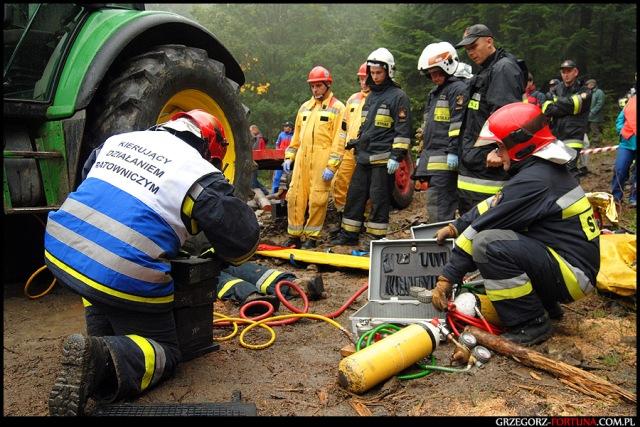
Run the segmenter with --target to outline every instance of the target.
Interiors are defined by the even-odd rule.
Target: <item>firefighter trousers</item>
[[[487,230],[478,233],[473,240],[473,259],[484,279],[486,294],[494,306],[504,326],[510,327],[533,319],[544,314],[545,308],[551,308],[557,303],[569,303],[595,290],[587,276],[579,269],[574,267],[539,241],[510,230]]]
[[[265,266],[249,262],[238,266],[230,266],[221,271],[218,280],[216,293],[218,299],[225,300],[230,299],[237,303],[242,303],[250,294],[258,292],[262,294],[275,294],[275,287],[277,283],[283,280],[292,281],[297,278],[294,274],[269,268]],[[288,286],[281,286],[281,292],[286,296],[290,293]]]
[[[357,163],[348,191],[346,203],[342,221],[342,229],[351,237],[357,237],[363,224],[366,232],[379,238],[386,236],[388,229],[391,198],[390,194],[395,176],[387,173],[386,165],[368,165]],[[366,224],[364,214],[368,198],[371,200],[371,211]]]
[[[428,176],[429,187],[427,191],[427,204],[426,208],[429,222],[439,222],[454,219],[456,210],[458,206],[457,181],[457,173],[453,172],[444,172]]]
[[[98,388],[95,396],[98,401],[108,403],[138,395],[172,376],[181,359],[173,311],[158,313],[148,313],[126,310],[99,303],[88,304],[84,299],[85,305],[85,316],[88,335],[103,337],[112,359],[117,379],[105,379]]]
[[[353,150],[345,150],[342,161],[332,182],[332,195],[335,207],[338,212],[343,212],[346,204],[348,190],[356,165],[355,158],[353,154]]]

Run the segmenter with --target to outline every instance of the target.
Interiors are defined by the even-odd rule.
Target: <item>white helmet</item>
[[[472,66],[468,64],[461,62],[460,62],[456,71],[454,74],[455,77],[463,78],[468,79],[472,77],[473,77],[472,68]]]
[[[387,70],[389,78],[393,79],[395,72],[395,62],[393,56],[388,49],[382,47],[375,50],[368,56],[367,61],[367,69],[372,65],[385,66],[384,68]]]
[[[441,68],[444,72],[450,76],[454,74],[458,66],[459,61],[456,49],[449,42],[440,42],[427,45],[420,56],[418,62],[418,70],[422,73],[426,73],[427,70],[436,67]]]

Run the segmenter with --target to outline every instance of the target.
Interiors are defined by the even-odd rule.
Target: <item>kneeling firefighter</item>
[[[219,164],[226,151],[225,131],[214,116],[201,110],[175,113],[169,121],[144,131],[124,133],[110,137],[92,153],[83,170],[83,183],[70,194],[58,211],[49,214],[45,236],[45,260],[48,267],[59,281],[83,297],[88,337],[78,334],[72,335],[64,342],[62,368],[49,395],[50,415],[83,415],[88,398],[106,403],[135,396],[155,386],[172,375],[181,359],[173,311],[174,287],[169,259],[176,257],[188,235],[202,230],[220,258],[230,264],[241,264],[255,252],[259,238],[259,226],[251,208],[233,194],[233,187],[211,161]]]
[[[550,318],[560,318],[563,312],[558,303],[568,303],[579,299],[593,291],[600,265],[599,242],[600,231],[594,219],[592,207],[579,184],[567,170],[566,165],[575,155],[575,151],[554,137],[540,108],[532,104],[515,103],[502,106],[487,119],[475,146],[497,143],[504,169],[512,176],[500,192],[482,202],[455,221],[437,232],[436,237],[441,244],[446,238],[457,237],[456,246],[434,289],[432,303],[438,310],[446,310],[454,283],[460,283],[465,273],[478,269],[484,279],[486,293],[507,330],[503,337],[521,345],[530,345],[545,341],[552,333]]]

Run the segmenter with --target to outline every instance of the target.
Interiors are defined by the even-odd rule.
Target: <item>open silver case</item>
[[[447,239],[444,245],[438,245],[435,239],[418,239],[388,240],[384,239],[370,242],[370,257],[368,302],[350,317],[353,332],[357,337],[383,323],[403,324],[424,323],[437,318],[444,323],[444,313],[434,309],[431,303],[423,303],[408,294],[410,287],[416,286],[432,290],[435,286],[437,279],[450,257],[454,244],[454,239]]]

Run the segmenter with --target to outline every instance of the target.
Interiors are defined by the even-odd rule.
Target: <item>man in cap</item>
[[[489,28],[482,24],[475,24],[466,29],[462,40],[457,44],[456,48],[464,47],[470,59],[480,67],[479,71],[470,81],[470,97],[460,133],[458,184],[459,206],[460,213],[466,212],[478,203],[499,191],[508,179],[507,173],[502,169],[500,159],[488,163],[487,156],[497,147],[493,146],[474,147],[484,123],[491,113],[508,103],[521,102],[525,87],[526,77],[514,56],[503,49],[495,47],[493,35]]]
[[[542,107],[544,114],[551,118],[553,123],[552,130],[555,136],[577,152],[576,158],[569,162],[567,166],[572,174],[577,179],[580,173],[577,164],[581,151],[584,145],[584,137],[587,131],[591,99],[591,92],[578,77],[579,70],[574,60],[568,59],[561,63],[560,67],[562,83],[557,86],[554,98],[546,100]]]
[[[592,96],[590,110],[588,119],[591,141],[594,145],[599,145],[601,138],[601,127],[604,120],[604,112],[603,108],[605,100],[605,93],[599,88],[595,79],[589,79],[586,83],[587,87],[591,92]]]

